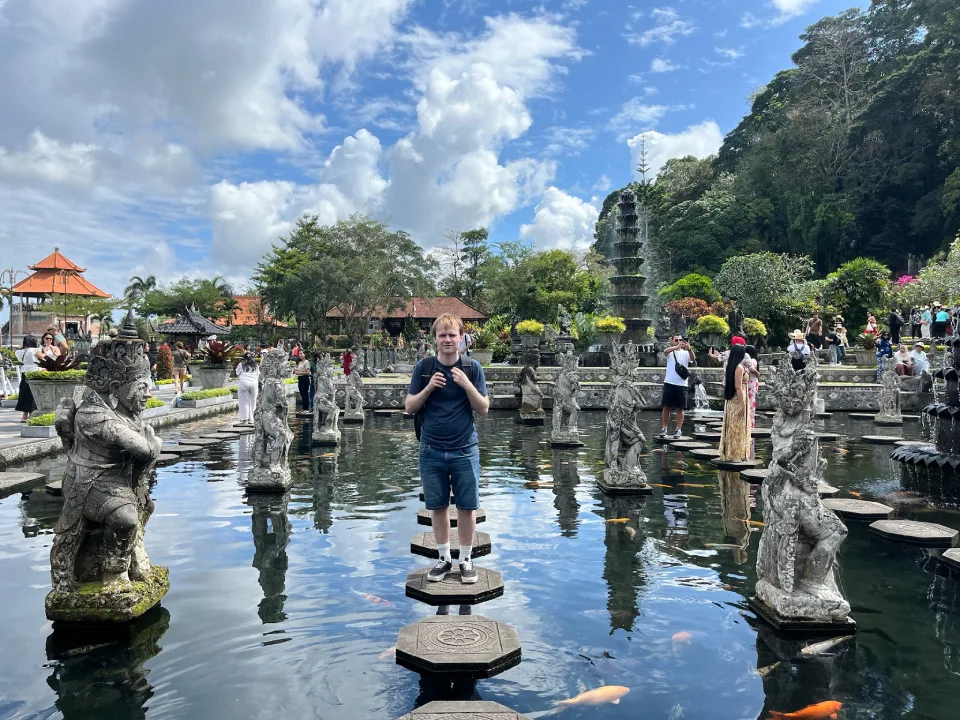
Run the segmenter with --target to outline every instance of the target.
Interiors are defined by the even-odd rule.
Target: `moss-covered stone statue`
[[[71,399],[63,399],[56,412],[55,426],[67,451],[67,467],[63,480],[64,505],[57,525],[51,553],[51,577],[53,589],[46,598],[46,616],[53,621],[76,623],[116,623],[132,621],[157,604],[169,589],[168,568],[152,566],[144,546],[144,528],[154,508],[148,489],[162,442],[140,418],[148,397],[150,367],[130,312],[117,337],[96,347],[84,380],[90,392],[77,407]]]
[[[312,439],[315,444],[326,445],[338,445],[342,434],[337,426],[340,412],[336,397],[336,387],[334,382],[332,362],[328,354],[322,354],[318,360],[318,369],[316,377],[316,391],[314,399],[314,409]]]
[[[289,448],[294,436],[288,425],[288,407],[283,380],[290,372],[285,351],[278,349],[264,351],[261,364],[262,387],[258,396],[254,417],[253,469],[249,473],[246,483],[247,492],[283,492],[291,485],[292,478],[288,462]]]

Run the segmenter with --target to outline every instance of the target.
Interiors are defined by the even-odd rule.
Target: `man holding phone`
[[[667,437],[669,433],[669,426],[671,411],[676,411],[675,430],[673,437],[678,438],[682,436],[682,428],[687,400],[687,379],[689,375],[689,366],[696,361],[694,355],[687,339],[679,335],[675,335],[669,347],[665,348],[664,353],[667,359],[662,399],[661,433],[657,437]]]

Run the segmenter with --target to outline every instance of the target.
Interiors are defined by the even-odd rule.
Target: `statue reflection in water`
[[[747,522],[750,517],[750,484],[742,480],[738,472],[719,471],[719,480],[722,521],[726,537],[733,540],[738,547],[732,551],[732,558],[738,565],[747,562],[750,536],[750,528]]]
[[[57,695],[56,706],[65,720],[99,720],[107,718],[137,719],[146,717],[146,707],[155,692],[147,680],[148,672],[143,665],[161,651],[160,640],[170,625],[170,614],[164,607],[156,606],[128,626],[57,629],[47,638],[46,653],[54,672],[46,680]]]
[[[553,448],[552,453],[552,469],[554,504],[558,514],[558,523],[563,537],[576,537],[579,525],[579,505],[576,499],[576,489],[579,484],[578,463],[578,451],[574,449],[565,449]]]
[[[618,629],[631,630],[640,611],[638,597],[640,589],[647,585],[646,570],[640,551],[644,538],[638,533],[645,501],[644,496],[604,496],[605,542],[606,549],[603,575],[608,587],[608,600],[607,604],[611,625],[611,635]],[[609,522],[624,519],[628,522]]]
[[[665,489],[663,502],[666,525],[665,538],[673,544],[682,544],[688,540],[689,536],[688,522],[689,516],[689,509],[685,495],[675,493]],[[660,463],[661,477],[666,483],[670,478],[670,451],[665,446],[660,454]]]
[[[251,524],[255,551],[252,564],[259,572],[259,583],[263,591],[264,597],[258,605],[258,614],[264,624],[283,622],[286,618],[283,608],[286,599],[285,590],[285,581],[288,564],[286,549],[291,533],[291,525],[288,515],[289,492],[282,495],[258,493],[248,495],[245,501],[252,509]]]

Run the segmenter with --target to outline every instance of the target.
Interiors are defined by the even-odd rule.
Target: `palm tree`
[[[113,326],[114,328],[114,323],[111,316],[105,315],[100,319],[100,323],[98,335],[98,339],[101,339],[104,332],[108,332]]]
[[[124,289],[124,295],[126,300],[131,307],[146,296],[149,292],[157,287],[157,283],[154,275],[150,275],[145,278],[138,276],[134,276],[130,278],[130,284]]]
[[[211,281],[214,288],[222,298],[232,298],[233,294],[232,288],[222,276],[216,275]]]
[[[219,306],[220,312],[230,319],[232,325],[232,320],[240,313],[241,309],[240,303],[233,296],[229,296],[220,301]]]

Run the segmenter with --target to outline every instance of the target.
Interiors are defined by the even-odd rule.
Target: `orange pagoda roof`
[[[55,248],[54,252],[36,264],[27,267],[35,272],[11,288],[13,294],[25,296],[41,296],[56,294],[91,296],[107,298],[109,294],[101,290],[84,278],[82,274],[86,269],[78,266],[60,253],[59,248]]]

